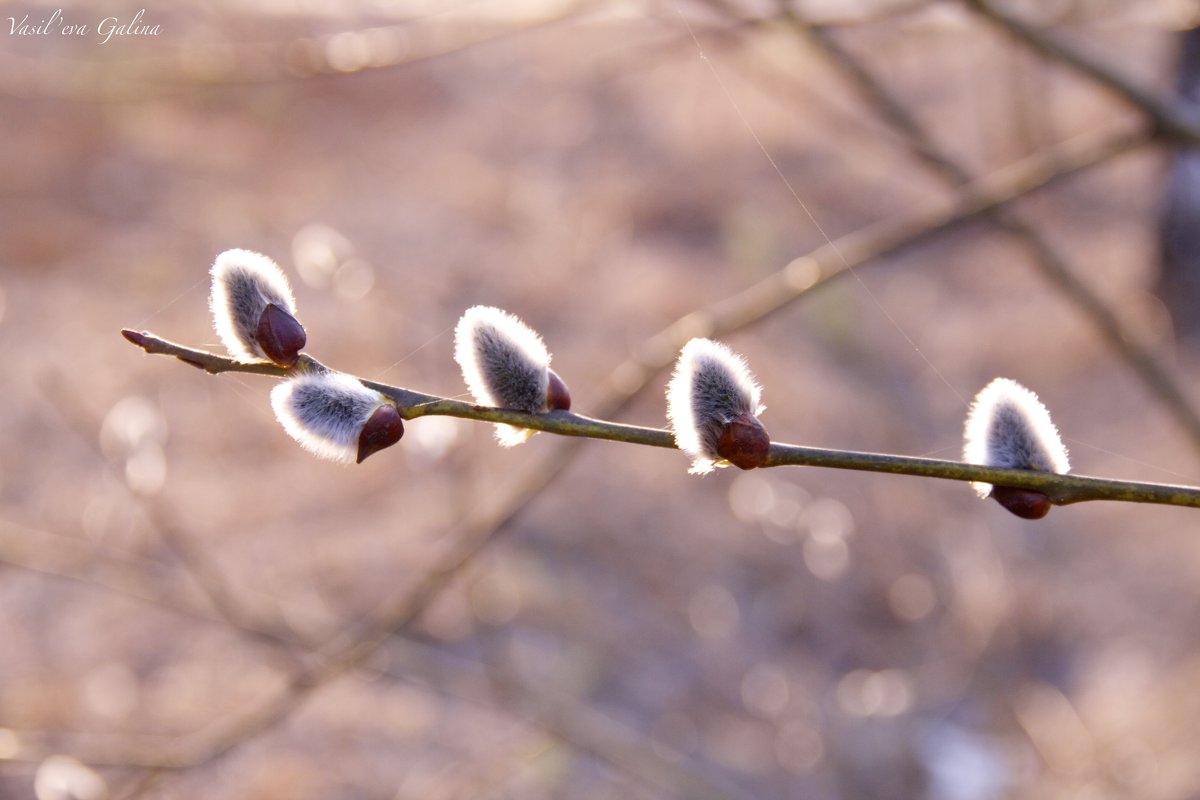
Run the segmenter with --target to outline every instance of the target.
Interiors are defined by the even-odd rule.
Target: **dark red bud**
[[[267,304],[261,315],[256,332],[256,340],[266,356],[273,362],[285,367],[291,367],[297,361],[299,353],[306,343],[306,334],[302,325],[288,312],[274,304]]]
[[[1012,513],[1025,519],[1039,519],[1045,517],[1050,511],[1052,504],[1047,495],[1037,491],[996,485],[993,489],[990,496]]]
[[[146,342],[146,338],[144,334],[130,329],[123,329],[121,332],[122,336],[135,345],[144,348]]]
[[[372,413],[364,425],[359,437],[357,463],[361,463],[369,456],[396,443],[402,438],[404,431],[403,421],[396,407],[389,403],[385,403]]]
[[[559,376],[552,370],[548,370],[547,409],[551,411],[558,410],[569,410],[571,405],[571,397],[568,388]]]
[[[739,468],[746,470],[762,466],[768,455],[770,443],[769,435],[758,419],[750,413],[744,413],[731,420],[726,426],[718,442],[717,451],[720,456]]]

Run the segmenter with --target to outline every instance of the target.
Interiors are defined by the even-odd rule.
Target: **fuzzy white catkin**
[[[1068,453],[1048,412],[1035,393],[1009,378],[996,378],[978,393],[969,411],[964,428],[964,461],[985,466],[1031,470],[1061,474],[1067,473],[1070,468]],[[973,482],[972,486],[981,497],[988,497],[993,487],[990,483]]]
[[[486,306],[474,306],[463,314],[456,326],[454,356],[461,369],[465,381],[477,404],[536,413],[546,412],[550,356],[540,336],[517,317],[497,308]],[[496,425],[496,436],[503,446],[512,446],[527,440],[534,431],[506,425]]]
[[[218,255],[211,269],[212,281],[210,304],[216,332],[231,355],[244,361],[267,358],[257,340],[257,330],[261,315],[268,304],[274,304],[296,317],[295,302],[289,282],[277,264],[267,256],[247,250],[231,249]]]
[[[271,392],[271,401],[276,417],[288,434],[306,449],[318,457],[347,462],[355,462],[358,452],[359,438],[365,424],[383,402],[379,394],[365,387],[355,378],[339,373],[308,373],[280,382]]]
[[[667,414],[678,447],[693,458],[690,474],[703,474],[725,464],[717,449],[724,427],[735,417],[748,413],[757,416],[765,409],[761,404],[761,389],[751,373],[744,359],[722,344],[708,339],[695,338],[684,344],[667,389]]]

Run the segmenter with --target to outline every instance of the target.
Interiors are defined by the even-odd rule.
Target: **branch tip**
[[[145,350],[147,338],[145,334],[131,329],[121,329],[121,334],[127,341]]]

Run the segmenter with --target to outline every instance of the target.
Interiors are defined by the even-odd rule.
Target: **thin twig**
[[[1109,500],[1200,507],[1200,488],[1130,482],[987,467],[965,463],[885,454],[830,450],[773,443],[764,467],[791,465],[872,471],[962,481],[974,481],[1040,491],[1060,505],[1090,500]],[[563,411],[538,414],[482,406],[365,380],[363,384],[394,401],[403,418],[412,419],[429,415],[443,415],[485,422],[500,423],[561,435],[605,440],[663,448],[676,448],[674,437],[670,431],[612,422]],[[264,364],[243,362],[167,341],[147,332],[133,333],[138,345],[149,354],[169,355],[203,367],[210,372],[264,372]],[[293,368],[274,367],[270,374],[284,377],[309,371],[330,369],[310,356],[303,356]]]
[[[1200,144],[1200,109],[1169,102],[1112,69],[1109,65],[1091,57],[1072,45],[998,8],[988,0],[963,0],[964,6],[1047,58],[1069,66],[1137,107],[1153,121],[1159,135],[1195,146]]]

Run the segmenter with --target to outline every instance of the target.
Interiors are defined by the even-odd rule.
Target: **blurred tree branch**
[[[259,621],[236,622],[214,612],[192,593],[180,592],[177,581],[152,576],[157,564],[140,562],[103,548],[85,544],[71,537],[53,535],[10,523],[0,523],[0,562],[37,573],[87,585],[106,592],[114,592],[169,612],[229,629],[255,642],[292,652],[319,650],[320,644],[304,635]],[[502,707],[527,717],[527,723],[547,732],[570,747],[610,765],[614,769],[656,788],[689,787],[689,796],[721,798],[735,795],[692,773],[685,763],[664,759],[638,741],[638,735],[581,706],[553,687],[538,686],[537,694],[515,674],[509,674],[510,696],[493,697]],[[65,748],[76,758],[98,768],[162,769],[161,736],[72,736]],[[445,654],[415,640],[407,638],[393,642],[409,670],[372,664],[370,669],[394,679],[404,679],[415,663],[417,674],[433,677],[446,674]],[[20,732],[16,735],[21,747],[5,760],[37,763],[65,747],[61,734]]]
[[[203,546],[198,543],[176,521],[159,498],[150,498],[130,492],[146,514],[149,525],[160,541],[172,554],[206,598],[208,603],[217,614],[232,625],[245,631],[261,632],[264,627],[269,627],[256,611],[252,611],[235,590],[228,576]],[[60,375],[54,375],[47,381],[46,394],[59,399],[46,405],[60,416],[97,458],[107,460],[106,456],[99,445],[102,423],[65,384]]]
[[[365,670],[401,682],[420,675],[420,686],[493,710],[496,706],[521,717],[523,725],[549,735],[573,751],[593,759],[654,792],[683,792],[690,798],[728,798],[745,796],[697,771],[684,754],[663,755],[661,741],[650,747],[643,735],[588,707],[566,692],[544,682],[533,688],[513,670],[505,670],[504,692],[485,699],[463,685],[479,683],[471,673],[493,672],[491,662],[477,663],[408,637],[389,641],[388,665],[373,661]],[[319,650],[316,640],[260,622],[240,624],[216,613],[200,598],[171,579],[152,576],[159,564],[152,562],[143,563],[111,550],[11,523],[0,523],[0,562],[128,597],[168,612],[230,629],[256,642],[293,649]],[[44,732],[12,729],[19,747],[6,755],[0,763],[38,763],[62,751],[96,768],[162,770],[161,736],[150,735]]]
[[[1044,277],[1084,314],[1104,340],[1135,372],[1182,426],[1196,447],[1200,450],[1200,414],[1171,372],[1090,286],[1057,248],[1014,208],[996,206],[983,214],[1029,249],[1035,265]],[[901,134],[916,157],[954,186],[970,183],[971,175],[952,159],[920,122],[863,63],[842,46],[824,29],[809,24],[782,3],[779,12],[792,31],[811,43],[852,82],[867,105]]]
[[[683,344],[692,337],[722,337],[766,320],[815,288],[852,270],[896,253],[1056,181],[1122,155],[1150,141],[1147,133],[1122,129],[1089,133],[962,186],[954,197],[945,202],[935,202],[904,216],[878,222],[822,245],[748,287],[678,319],[642,344],[630,358],[616,367],[606,383],[608,396],[597,404],[597,415],[613,416],[628,400],[644,389],[655,373],[671,366]]]
[[[999,8],[993,0],[962,0],[965,6],[973,12],[1048,59],[1067,65],[1140,109],[1153,123],[1157,136],[1194,146],[1200,145],[1200,109],[1168,101],[1122,75],[1107,64],[1088,55],[1074,46],[1042,30]]]

